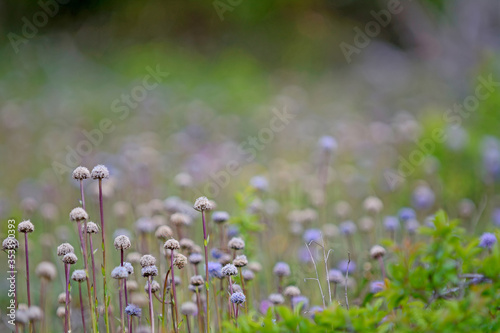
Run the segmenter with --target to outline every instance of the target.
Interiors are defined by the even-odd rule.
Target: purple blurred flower
[[[344,274],[347,272],[348,260],[343,260],[339,262],[337,268]],[[356,270],[356,266],[355,262],[351,260],[351,261],[349,264],[349,274],[351,274]]]
[[[239,231],[238,227],[233,225],[229,225],[227,229],[227,235],[230,239],[231,238],[235,237],[239,235]]]
[[[384,228],[388,231],[394,231],[399,229],[400,225],[399,220],[394,216],[386,216],[384,219]]]
[[[354,222],[350,221],[345,221],[341,223],[339,227],[342,234],[346,235],[350,235],[354,234],[357,230],[357,228]]]
[[[398,214],[401,221],[406,221],[410,219],[414,219],[416,218],[416,214],[414,210],[412,208],[404,207],[399,210]]]
[[[211,256],[215,259],[217,260],[221,258],[224,253],[220,250],[217,248],[212,248],[211,252]]]
[[[410,219],[405,222],[405,227],[408,233],[413,234],[415,233],[420,226],[420,223],[415,219]]]
[[[266,314],[269,308],[271,308],[273,306],[272,302],[266,299],[266,300],[261,301],[259,308],[259,309],[262,314]]]
[[[491,233],[483,233],[483,235],[481,236],[479,245],[480,247],[490,249],[494,246],[497,241],[497,239],[495,235]]]
[[[250,179],[250,186],[257,190],[262,191],[267,191],[269,186],[268,182],[266,178],[262,176],[255,176]]]
[[[312,306],[308,312],[310,317],[310,318],[314,318],[314,316],[318,313],[323,311],[324,309],[322,307],[318,306],[313,306],[313,308]]]
[[[309,300],[307,297],[300,295],[298,296],[296,296],[292,297],[291,301],[294,308],[298,306],[301,302],[302,304],[302,308],[307,308],[309,305]]]
[[[222,274],[222,265],[218,262],[208,262],[208,266],[209,276],[212,278],[216,278],[220,279],[223,277]]]
[[[383,290],[384,288],[384,282],[382,281],[376,280],[378,281],[372,281],[370,284],[370,292],[374,294],[375,294]]]
[[[288,264],[284,262],[277,262],[274,267],[273,269],[273,273],[277,276],[279,277],[288,276],[291,274],[290,268]]]
[[[318,142],[319,147],[324,150],[329,152],[333,151],[337,149],[337,143],[335,139],[331,136],[325,135],[320,138]]]
[[[413,206],[417,209],[425,210],[431,208],[433,205],[435,201],[435,195],[433,191],[427,186],[421,185],[416,188],[413,193],[412,200]]]
[[[303,240],[308,244],[312,241],[321,242],[321,238],[322,234],[321,230],[312,228],[313,229],[308,229],[304,232],[303,236]]]

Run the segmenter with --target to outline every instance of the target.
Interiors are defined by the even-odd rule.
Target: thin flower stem
[[[189,319],[187,315],[185,316],[186,318],[187,327],[188,333],[189,333],[191,332]]]
[[[206,320],[207,322],[206,327],[206,331],[210,333],[210,308],[209,287],[209,283],[208,256],[208,242],[205,217],[205,212],[201,210],[202,215],[203,229],[204,237],[204,241],[205,263],[206,277],[205,281],[206,297]]]
[[[177,301],[176,292],[174,271],[173,264],[174,258],[174,254],[173,250],[171,250],[171,254],[170,259],[171,257],[171,262],[170,269],[172,274],[171,277],[171,286],[173,294],[175,315],[175,320],[172,320],[175,322],[174,327],[174,331],[177,333],[178,329],[177,327],[178,325],[178,320]],[[173,319],[174,318],[174,314],[172,314]]]
[[[132,317],[130,316],[128,316],[128,333],[132,333]]]
[[[162,302],[162,317],[164,320],[164,325],[166,328],[167,324],[167,319],[165,316],[165,302],[167,287],[168,275],[169,277],[170,270],[168,270],[165,277],[163,289]]]
[[[65,316],[64,327],[65,333],[68,332],[69,328],[69,264],[65,264],[65,268],[64,266],[65,272],[66,291],[65,304]]]
[[[349,267],[351,259],[350,257],[350,253],[348,251],[348,260],[346,272],[345,285],[345,296],[346,306],[347,310],[349,310],[348,293],[347,295],[348,285],[348,281]]]
[[[152,288],[152,278],[150,275],[148,278],[148,285],[149,303],[150,322],[151,326],[151,333],[154,333],[154,321],[153,304],[151,286]]]
[[[383,260],[382,256],[379,256],[378,259],[381,269],[383,279],[385,282],[386,276],[386,274]]]
[[[125,302],[124,305],[125,308],[128,304],[127,287],[127,278],[123,279],[123,288]],[[121,267],[123,267],[124,263],[124,251],[125,250],[121,249]],[[127,315],[127,317],[126,316],[128,322],[129,319]],[[122,323],[122,327],[124,327],[124,323]]]
[[[109,333],[110,329],[109,316],[107,296],[106,273],[106,264],[105,241],[105,230],[104,225],[103,208],[102,185],[102,179],[99,179],[99,198],[100,218],[101,226],[102,244],[103,260],[102,265],[103,287],[104,307],[105,319],[106,332]],[[95,284],[94,287],[95,289]]]
[[[86,332],[86,328],[85,319],[84,311],[83,300],[81,288],[81,283],[79,283],[79,291],[80,303],[80,307],[82,319],[82,324],[84,333]]]
[[[244,279],[242,275],[242,271],[241,266],[239,269],[240,277],[242,288],[243,294],[246,295],[247,295],[245,286]],[[248,312],[246,303],[245,301],[244,310],[245,308],[245,313],[248,314]]]
[[[325,297],[322,288],[319,278],[317,267],[313,256],[310,250],[309,246],[310,245],[306,243],[306,247],[310,255],[315,270],[316,276],[315,280],[317,281],[322,298],[323,306],[323,308],[326,308]]]
[[[119,298],[120,316],[122,332],[123,333],[125,332],[124,319],[125,321],[124,313],[123,298],[123,294],[122,279],[120,279],[119,281],[118,279],[119,294]]]
[[[28,307],[32,306],[31,305],[30,288],[30,281],[29,266],[29,262],[28,243],[28,233],[24,233],[25,239],[25,246],[26,266],[26,273],[27,291]]]

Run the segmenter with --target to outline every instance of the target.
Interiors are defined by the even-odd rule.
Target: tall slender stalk
[[[109,319],[108,302],[107,290],[106,277],[106,264],[105,241],[105,230],[104,225],[103,208],[102,185],[102,179],[100,178],[98,179],[99,189],[99,197],[100,219],[101,225],[102,245],[103,259],[102,266],[103,288],[103,295],[104,299],[103,300],[105,320],[106,332],[109,333],[110,331]]]
[[[207,321],[206,329],[208,333],[210,330],[210,312],[209,283],[208,256],[208,240],[206,226],[205,215],[205,211],[203,210],[201,211],[202,217],[203,226],[204,238],[204,244],[205,260],[206,280],[205,278],[206,300],[206,323]]]
[[[81,288],[81,283],[78,283],[79,288],[80,306],[82,320],[82,324],[84,333],[86,332],[86,328],[85,319],[84,311],[83,300]]]
[[[65,320],[64,325],[65,333],[71,330],[69,314],[69,301],[70,303],[69,294],[69,269],[70,265],[65,263],[65,272],[66,282],[66,286],[65,311]]]
[[[178,331],[178,317],[177,302],[176,291],[174,271],[173,265],[174,259],[174,252],[172,249],[170,254],[171,262],[170,268],[171,272],[171,286],[173,294],[173,298],[175,314],[175,321],[174,318],[174,314],[172,314],[173,323],[174,322],[175,322],[174,327],[174,331],[177,333]]]
[[[153,309],[152,290],[151,291],[152,283],[152,277],[150,276],[148,276],[148,285],[149,303],[149,309],[150,319],[151,329],[151,333],[154,333],[154,316]]]

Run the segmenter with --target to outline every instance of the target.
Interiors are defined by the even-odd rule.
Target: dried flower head
[[[33,322],[35,321],[39,321],[43,319],[43,312],[40,307],[36,306],[37,305],[33,305],[29,307],[27,311],[29,320]]]
[[[245,295],[241,292],[235,292],[231,295],[230,299],[231,303],[236,304],[243,304],[246,300],[246,299]]]
[[[237,237],[233,237],[228,243],[228,247],[231,249],[236,250],[240,250],[244,249],[245,245],[245,243],[242,238]]]
[[[232,256],[226,253],[222,253],[219,257],[218,261],[223,265],[227,265],[227,264],[231,263],[232,259]]]
[[[64,292],[59,294],[57,300],[58,298],[58,303],[61,304],[65,304],[66,300],[66,295]],[[70,303],[71,301],[71,294],[70,296]]]
[[[66,313],[66,311],[65,306],[59,306],[56,311],[56,313],[57,317],[62,318],[64,318]]]
[[[69,253],[73,253],[74,251],[74,249],[72,245],[68,243],[63,243],[57,247],[57,255],[59,256],[63,256]]]
[[[145,255],[144,255],[140,258],[140,262],[141,267],[145,267],[155,265],[156,263],[156,258],[151,255],[147,254]]]
[[[82,282],[86,280],[87,278],[85,270],[74,270],[72,274],[71,279],[77,282]]]
[[[6,250],[14,250],[19,248],[19,243],[16,238],[11,237],[7,237],[7,238],[3,240],[2,245],[3,249]]]
[[[203,277],[200,275],[195,275],[190,278],[190,284],[194,286],[202,286],[204,283]]]
[[[342,234],[347,235],[351,235],[355,233],[357,229],[357,228],[354,222],[350,221],[345,221],[341,223],[339,227]]]
[[[89,217],[87,213],[84,209],[80,207],[76,207],[70,212],[69,216],[71,221],[75,221],[80,222],[84,220],[87,220]]]
[[[157,281],[155,281],[153,280],[151,284],[151,291],[153,294],[161,290],[160,285]],[[144,287],[145,292],[148,293],[149,291],[149,281],[147,281]]]
[[[208,211],[213,209],[213,206],[211,202],[205,197],[199,197],[195,202],[193,208],[198,211]]]
[[[174,266],[175,266],[179,269],[181,269],[185,267],[187,263],[187,258],[183,255],[179,253],[177,253],[174,258],[174,263],[173,261]]]
[[[152,265],[148,266],[144,266],[141,270],[141,274],[143,277],[156,276],[158,275],[158,270],[156,266],[155,265]]]
[[[124,235],[119,235],[121,236],[116,237],[114,241],[114,245],[115,249],[120,250],[126,250],[130,248],[131,246],[130,238]]]
[[[251,262],[248,264],[248,268],[255,273],[257,273],[261,271],[262,269],[262,265],[260,263],[256,262]]]
[[[51,281],[55,279],[57,275],[57,271],[56,267],[53,263],[45,261],[43,261],[38,264],[35,270],[35,274],[40,278],[43,278],[49,281]]]
[[[279,305],[284,303],[285,301],[285,300],[282,294],[274,293],[269,295],[269,301],[270,301],[275,305]]]
[[[375,245],[371,248],[370,252],[370,256],[374,259],[377,259],[384,256],[386,254],[386,250],[381,246],[379,245]]]
[[[89,170],[86,167],[80,166],[75,169],[74,170],[72,174],[72,178],[77,180],[81,180],[90,178],[90,174]]]
[[[182,304],[181,307],[180,311],[182,315],[188,316],[192,316],[196,315],[198,311],[197,306],[195,303],[191,302],[186,302]]]
[[[129,275],[134,273],[134,269],[132,264],[129,262],[124,262],[122,266],[126,269]]]
[[[97,234],[99,232],[99,228],[97,224],[93,222],[87,222],[87,233],[92,234]]]
[[[189,255],[188,260],[191,264],[196,265],[200,263],[203,259],[203,256],[199,253],[193,253]]]
[[[192,177],[187,173],[182,172],[182,173],[177,174],[174,178],[174,183],[181,188],[188,188],[192,186],[193,182]]]
[[[237,267],[243,267],[247,265],[248,263],[247,257],[244,255],[238,255],[233,261],[233,265]]]
[[[283,277],[288,276],[291,274],[290,268],[288,264],[284,262],[277,262],[274,267],[273,270],[273,274],[279,277]]]
[[[128,262],[135,264],[140,264],[141,254],[137,252],[131,252],[129,253],[128,252],[127,258],[126,256]]]
[[[157,228],[155,233],[155,237],[161,240],[165,240],[171,237],[173,237],[173,233],[172,229],[168,226],[164,225],[162,225]]]
[[[192,249],[195,244],[193,240],[186,238],[184,238],[179,241],[180,247],[180,248],[189,252],[190,252],[191,248]]]
[[[242,275],[244,280],[246,281],[250,281],[254,279],[255,277],[255,275],[253,271],[248,269],[246,269],[242,271]]]
[[[363,203],[363,207],[367,212],[374,213],[378,213],[383,209],[383,205],[382,201],[378,198],[374,196],[370,196],[365,199]]]
[[[365,216],[366,217],[362,217],[359,221],[360,230],[363,232],[368,233],[372,231],[374,227],[375,224],[373,219],[371,217]]]
[[[299,296],[301,293],[300,289],[298,287],[294,286],[289,286],[285,288],[284,293],[285,296],[292,297]]]
[[[24,221],[19,223],[18,227],[18,231],[22,233],[30,233],[34,231],[34,225],[29,221],[31,220],[26,220]]]
[[[212,219],[214,222],[219,224],[224,223],[228,221],[230,217],[228,213],[224,211],[216,211],[212,213]]]
[[[125,308],[125,313],[130,316],[140,317],[142,312],[141,308],[133,304],[128,304]]]
[[[175,226],[189,226],[191,223],[191,218],[189,215],[182,213],[173,213],[170,218],[170,222]]]
[[[180,249],[180,245],[178,241],[174,239],[170,239],[165,242],[164,247],[165,249],[174,250]]]
[[[342,282],[344,278],[344,277],[341,271],[337,269],[331,269],[328,273],[328,279],[330,283],[335,283],[337,284]]]
[[[129,272],[128,274],[128,270],[124,267],[122,266],[118,266],[114,268],[111,273],[111,277],[115,279],[124,279],[128,278]]]
[[[237,269],[234,265],[230,264],[228,264],[224,266],[221,271],[223,276],[234,276],[238,274],[238,270]]]
[[[62,260],[65,264],[69,264],[71,265],[75,264],[78,260],[77,256],[74,253],[70,252],[63,256]]]
[[[103,165],[98,165],[94,167],[91,173],[91,177],[94,179],[105,179],[109,178],[109,172],[107,168]]]
[[[127,291],[132,292],[137,291],[139,286],[138,285],[137,281],[133,280],[131,280],[127,282]],[[130,276],[130,273],[129,274]]]

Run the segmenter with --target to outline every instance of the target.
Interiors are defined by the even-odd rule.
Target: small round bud
[[[179,241],[180,247],[180,248],[189,252],[193,247],[195,244],[193,240],[185,238],[184,238]]]
[[[25,220],[27,221],[20,222],[18,226],[18,231],[22,233],[30,233],[34,231],[34,225],[29,221],[31,220]]]
[[[71,265],[75,264],[78,260],[77,256],[73,253],[67,253],[67,254],[63,256],[62,260],[65,264],[69,264]]]
[[[222,268],[222,275],[225,276],[234,276],[238,274],[238,270],[237,269],[234,265],[230,264],[228,264],[223,267]]]
[[[248,264],[248,268],[255,273],[257,273],[261,271],[262,269],[262,265],[260,263],[256,262],[252,262]]]
[[[153,280],[151,284],[151,291],[153,294],[157,292],[161,289],[160,286],[160,284],[156,281]],[[147,281],[144,287],[145,292],[148,293],[149,293],[149,281]]]
[[[49,281],[50,281],[54,280],[57,276],[57,271],[56,267],[53,263],[45,261],[44,262],[40,262],[37,266],[35,270],[35,274],[40,278],[43,278]]]
[[[59,306],[56,311],[56,313],[57,317],[62,318],[64,318],[66,313],[66,311],[65,306]]]
[[[158,227],[155,233],[155,237],[162,240],[165,240],[173,236],[173,232],[171,228],[170,227],[165,225],[162,225]]]
[[[170,239],[165,242],[164,247],[165,249],[174,250],[180,249],[180,245],[178,241],[174,239]]]
[[[131,280],[127,282],[127,291],[132,292],[137,291],[139,286],[138,287],[138,283],[134,280]]]
[[[383,209],[383,205],[382,201],[378,198],[373,196],[370,196],[365,199],[363,203],[363,207],[367,212],[374,213],[378,213]]]
[[[128,261],[133,264],[140,264],[141,254],[137,252],[129,252],[127,256],[127,261]]]
[[[233,261],[233,265],[237,267],[243,267],[247,265],[248,263],[247,257],[244,255],[238,255]]]
[[[57,247],[57,255],[59,256],[63,256],[69,253],[73,253],[74,251],[74,249],[72,245],[68,243],[63,243]]]
[[[29,307],[27,312],[29,320],[33,322],[42,320],[43,316],[43,312],[40,307],[36,306],[37,305],[33,305]]]
[[[86,167],[80,166],[74,170],[72,174],[72,178],[78,180],[82,180],[90,178],[90,174],[89,170]]]
[[[117,250],[126,250],[130,248],[131,247],[131,243],[129,238],[128,237],[124,235],[119,235],[121,236],[116,237],[114,241],[114,245]]]
[[[140,262],[141,267],[151,266],[156,264],[156,258],[151,255],[147,254],[145,255],[144,255],[140,258]]]
[[[57,300],[58,298],[58,303],[61,304],[65,304],[66,300],[66,295],[64,292],[59,294]],[[71,294],[70,296],[70,303],[71,301]]]
[[[118,266],[114,268],[111,273],[111,277],[114,279],[124,279],[128,278],[129,274],[127,269],[125,267],[121,266]]]
[[[284,295],[288,297],[292,297],[299,296],[301,293],[300,289],[298,287],[294,286],[287,286],[284,291]]]
[[[226,265],[232,262],[232,256],[226,253],[222,253],[219,258],[218,260],[222,265]]]
[[[194,286],[202,286],[204,283],[203,277],[200,275],[195,275],[190,278],[190,284]]]
[[[91,173],[92,180],[93,179],[105,179],[109,178],[109,172],[107,168],[103,165],[98,165],[94,167]]]
[[[82,222],[80,221],[87,220],[89,217],[87,213],[84,209],[80,207],[76,207],[70,212],[69,216],[71,221]]]
[[[199,197],[198,200],[197,198],[193,207],[195,210],[202,211],[208,211],[213,209],[213,204],[205,197]]]
[[[87,233],[92,234],[97,234],[99,232],[99,228],[96,223],[92,222],[88,222],[87,225]]]
[[[188,260],[191,264],[196,265],[200,263],[203,259],[203,256],[199,253],[191,253],[193,254],[189,255]]]
[[[196,315],[198,311],[197,306],[195,303],[191,302],[186,302],[182,304],[181,307],[180,311],[182,315],[188,316],[192,316]]]
[[[5,238],[2,243],[3,250],[14,250],[19,248],[19,243],[16,238],[10,237]]]
[[[255,275],[252,270],[246,269],[247,270],[243,270],[242,273],[243,279],[246,281],[250,281],[254,279],[255,277]]]
[[[86,280],[87,278],[85,270],[74,270],[72,274],[71,279],[77,282],[82,282]]]
[[[231,295],[230,299],[231,303],[236,304],[243,304],[246,300],[246,298],[244,294],[240,292],[235,292]]]
[[[273,272],[275,276],[282,277],[289,276],[291,273],[290,268],[288,264],[284,262],[279,262],[277,263],[276,263],[273,269]]]
[[[236,250],[240,250],[244,249],[245,245],[245,243],[242,238],[237,237],[233,237],[228,243],[228,247],[231,249]]]
[[[181,269],[185,267],[187,263],[187,258],[183,255],[179,253],[177,253],[174,258],[174,263],[173,261],[174,266],[175,266],[179,269]]]
[[[285,301],[284,297],[280,294],[276,293],[272,293],[274,294],[269,295],[269,301],[270,301],[275,305],[279,305],[284,303]]]
[[[191,223],[191,217],[188,215],[181,213],[175,213],[171,215],[170,219],[171,223],[175,226],[189,226]]]
[[[125,313],[130,316],[140,317],[142,312],[141,308],[133,304],[130,304],[125,307]]]
[[[146,266],[141,269],[141,274],[143,277],[156,276],[158,275],[158,270],[156,266],[154,265],[150,265],[152,266]]]
[[[370,255],[373,259],[377,259],[384,256],[386,253],[386,251],[383,247],[378,245],[374,245],[371,249],[370,251]]]
[[[331,269],[328,273],[328,281],[331,283],[337,283],[335,284],[341,283],[344,279],[344,277],[341,271],[337,269]]]
[[[227,212],[223,211],[217,211],[212,213],[212,219],[215,223],[219,224],[224,223],[228,221],[230,216],[229,215]]]

